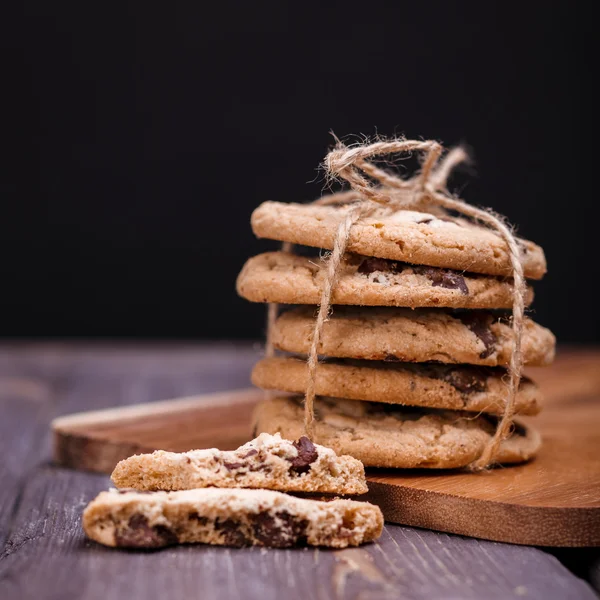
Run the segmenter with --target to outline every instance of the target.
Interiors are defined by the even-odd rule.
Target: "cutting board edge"
[[[439,492],[372,481],[367,477],[370,492],[361,498],[378,505],[381,509],[387,522],[417,527],[505,543],[554,547],[600,547],[600,507],[547,507],[472,498]],[[453,513],[452,519],[447,518],[449,513]],[[536,523],[536,528],[531,527],[531,523]]]

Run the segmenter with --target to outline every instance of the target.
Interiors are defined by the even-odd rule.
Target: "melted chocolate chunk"
[[[255,538],[261,542],[264,546],[283,548],[306,543],[306,528],[308,524],[307,520],[299,519],[294,517],[286,511],[280,511],[273,516],[268,513],[260,513],[254,516],[253,521],[253,531]]]
[[[307,473],[310,469],[310,465],[317,460],[318,454],[314,445],[306,436],[302,436],[298,441],[293,442],[293,446],[297,449],[298,453],[297,457],[287,459],[291,464],[290,471],[300,474]]]
[[[239,469],[239,468],[244,466],[244,464],[239,462],[235,462],[231,463],[223,461],[223,465],[229,470],[234,470]]]
[[[199,515],[197,512],[191,512],[188,516],[189,521],[190,520],[196,521],[201,525],[206,525],[209,523],[209,519],[207,517]]]
[[[458,289],[463,295],[468,295],[468,289],[464,276],[460,273],[452,270],[418,265],[412,265],[402,262],[373,257],[368,257],[363,259],[358,268],[358,272],[367,275],[376,272],[386,272],[394,274],[402,273],[407,268],[411,268],[415,274],[426,276],[432,283],[434,287],[443,287],[447,289]]]
[[[493,321],[493,317],[489,313],[481,312],[466,312],[458,315],[458,317],[464,325],[465,325],[485,344],[485,350],[480,353],[480,358],[485,359],[494,353],[497,339],[493,332],[491,331],[490,326]]]
[[[487,388],[487,374],[484,370],[473,367],[462,367],[459,369],[450,369],[445,372],[442,379],[454,387],[463,394],[468,394],[485,391]]]
[[[266,464],[262,463],[264,464],[256,464],[250,465],[249,470],[251,472],[255,472],[262,471],[266,473],[270,473],[272,470],[270,466]]]
[[[373,257],[367,257],[362,260],[358,269],[359,273],[367,275],[376,272],[385,272],[398,273],[402,271],[404,267],[403,263],[386,259]]]
[[[256,449],[251,449],[241,458],[247,458],[255,455],[259,453],[258,452]]]
[[[126,527],[115,532],[115,542],[118,547],[139,548],[157,548],[172,545],[178,543],[178,539],[175,533],[165,526],[161,525],[149,526],[147,518],[143,515],[139,514],[134,514],[130,518]]]
[[[237,547],[241,547],[251,545],[251,540],[248,539],[242,530],[240,524],[231,519],[221,520],[217,519],[214,526],[215,530],[222,532],[224,542],[228,545]]]
[[[422,266],[412,266],[413,273],[426,276],[432,283],[433,287],[442,287],[448,289],[457,289],[464,295],[468,295],[469,292],[463,275],[456,271],[432,267]]]

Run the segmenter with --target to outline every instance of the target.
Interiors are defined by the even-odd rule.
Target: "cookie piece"
[[[340,548],[359,545],[377,538],[382,532],[383,518],[380,508],[369,503],[346,500],[319,501],[294,497],[277,491],[265,490],[206,488],[172,492],[109,491],[100,493],[87,507],[83,514],[83,529],[92,540],[108,546],[127,548],[158,548],[179,543],[199,543],[235,546],[266,546],[283,548],[299,545],[324,546]]]
[[[338,456],[330,449],[312,443],[307,437],[301,436],[295,443],[282,438],[279,434],[271,435],[264,433],[234,451],[221,451],[217,449],[194,450],[182,453],[167,452],[160,450],[150,454],[134,455],[118,463],[112,474],[112,480],[117,487],[151,491],[158,490],[183,490],[208,487],[233,488],[257,488],[295,492],[315,492],[339,494],[362,494],[368,492],[363,466],[359,461],[349,456]]]
[[[428,362],[457,363],[492,366],[507,366],[510,362],[512,351],[512,330],[508,318],[483,311],[455,312],[433,309],[371,308],[336,307],[323,327],[318,352],[326,356],[372,360],[392,360],[406,362]],[[272,339],[276,348],[290,352],[305,354],[309,352],[315,323],[316,311],[315,307],[301,307],[286,312],[279,316],[273,328]],[[531,366],[549,365],[553,361],[555,352],[555,337],[549,330],[526,318],[524,324],[521,349],[524,363]]]
[[[491,230],[471,223],[464,219],[449,217],[439,217],[432,214],[405,210],[392,213],[388,208],[380,207],[370,216],[361,220],[351,228],[347,251],[364,255],[499,276],[511,276],[512,270],[505,242]],[[252,229],[257,237],[291,242],[297,244],[328,249],[332,249],[339,225],[345,217],[350,206],[319,206],[312,204],[292,204],[276,202],[265,202],[254,211],[251,218]],[[532,242],[520,239],[521,258],[526,278],[541,279],[546,271],[546,260],[542,249]]]
[[[374,361],[340,360],[328,359],[318,365],[316,380],[316,393],[325,396],[384,403],[502,414],[508,393],[506,371],[487,367],[394,363]],[[293,357],[273,357],[263,359],[256,364],[252,373],[252,382],[257,386],[264,389],[304,394],[306,390],[307,368],[305,360]],[[524,415],[534,415],[539,412],[542,395],[536,384],[523,376],[516,400],[515,412]]]
[[[402,468],[455,468],[467,466],[480,456],[495,430],[497,418],[489,415],[475,416],[468,412],[427,409],[406,408],[395,405],[318,397],[315,403],[316,439],[339,452],[347,453],[361,460],[365,466]],[[261,402],[254,411],[254,424],[258,431],[279,432],[286,437],[296,437],[303,432],[303,412],[302,399],[298,397],[277,397]],[[516,422],[512,437],[502,442],[496,461],[500,463],[518,463],[533,458],[541,444],[540,434]]]
[[[417,307],[488,308],[512,308],[512,285],[510,281],[492,277],[408,264],[376,258],[348,254],[341,268],[340,277],[333,294],[332,304],[351,305]],[[322,259],[304,257],[282,252],[272,252],[258,255],[248,260],[237,279],[237,291],[242,297],[254,302],[271,302],[289,304],[316,304],[320,302],[322,285],[327,273]],[[525,299],[527,304],[533,300],[533,292],[529,286]]]

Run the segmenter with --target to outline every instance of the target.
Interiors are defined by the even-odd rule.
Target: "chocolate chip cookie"
[[[505,316],[483,311],[449,311],[441,309],[359,308],[338,306],[334,308],[322,331],[319,349],[320,354],[333,357],[410,362],[425,362],[460,363],[491,366],[507,366],[512,354],[512,331],[509,320]],[[310,349],[316,314],[314,307],[302,307],[285,312],[278,317],[272,332],[272,340],[276,348],[290,352],[307,354]],[[521,350],[524,364],[532,366],[544,366],[553,362],[555,351],[555,337],[549,330],[526,318],[524,324]]]
[[[284,439],[277,433],[273,435],[263,433],[256,438],[234,451],[221,451],[215,448],[178,453],[159,450],[151,454],[134,455],[118,463],[112,474],[112,479],[117,488],[132,488],[138,490],[183,490],[208,487],[233,488],[259,488],[295,492],[314,492],[340,494],[362,494],[368,492],[362,463],[350,456],[337,456],[333,450],[314,444],[304,435],[294,442]]]
[[[369,503],[338,499],[326,502],[294,497],[280,492],[266,490],[205,488],[172,492],[109,491],[100,493],[87,507],[83,514],[83,528],[90,539],[107,546],[126,548],[159,548],[176,544],[191,543],[236,546],[264,546],[282,548],[303,545],[343,548],[372,541],[381,535],[384,519],[379,508]]]
[[[423,307],[445,307],[479,309],[504,309],[513,307],[512,286],[510,279],[454,271],[356,255],[347,255],[340,269],[340,276],[332,297],[332,304],[374,306]],[[247,261],[237,279],[237,291],[242,297],[254,302],[270,302],[288,304],[319,304],[322,287],[326,277],[325,263],[317,257],[310,258],[282,252],[270,252],[253,257]],[[533,298],[533,290],[528,286],[525,301],[529,304]]]
[[[409,408],[395,405],[319,397],[315,401],[316,440],[340,453],[349,454],[362,461],[365,466],[405,468],[454,468],[465,467],[478,458],[494,433],[497,419],[491,415],[476,415],[462,411]],[[295,438],[303,432],[303,406],[301,397],[277,397],[260,402],[255,411],[254,424],[257,431],[280,432],[284,437]],[[535,430],[515,422],[512,436],[503,441],[495,460],[503,464],[523,462],[533,457],[541,447],[541,438]]]
[[[316,394],[326,396],[402,405],[451,409],[502,414],[507,397],[506,370],[464,365],[457,366],[426,364],[388,363],[380,361],[363,361],[344,359],[326,359],[319,364],[316,377]],[[256,364],[252,373],[252,382],[260,388],[302,394],[306,392],[307,372],[306,360],[294,357],[274,357],[263,359]],[[536,384],[526,377],[522,377],[514,412],[525,415],[536,415],[540,410],[543,396]]]
[[[362,219],[351,228],[347,250],[363,255],[498,276],[510,276],[512,269],[505,242],[494,232],[487,228],[473,224],[465,219],[452,217],[442,217],[427,213],[404,210],[393,213],[388,208],[378,208],[371,216]],[[258,237],[291,242],[297,244],[328,249],[332,249],[339,225],[345,217],[349,206],[320,206],[312,204],[291,204],[276,202],[264,202],[253,212],[251,222],[253,231]],[[526,278],[541,279],[546,271],[546,261],[542,248],[527,240],[519,240],[521,258]]]

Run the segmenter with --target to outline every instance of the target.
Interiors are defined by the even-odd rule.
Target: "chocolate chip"
[[[255,449],[251,449],[241,458],[247,458],[254,455],[258,454],[258,451]]]
[[[368,257],[363,259],[358,268],[359,273],[367,275],[378,271],[381,272],[386,272],[397,273],[402,271],[405,264],[385,259],[373,257]]]
[[[283,548],[306,543],[306,528],[309,523],[305,520],[296,518],[286,511],[281,511],[273,515],[265,512],[257,514],[253,519],[253,534],[258,541],[265,546]]]
[[[240,524],[231,519],[221,520],[217,519],[214,526],[216,530],[222,533],[225,544],[237,547],[241,547],[251,545],[251,541],[246,536],[242,530]]]
[[[130,518],[126,527],[116,531],[115,536],[115,542],[118,547],[141,548],[157,548],[172,545],[178,543],[178,539],[175,533],[165,526],[161,525],[149,526],[147,518],[143,515],[139,514],[134,514]]]
[[[223,464],[228,470],[235,470],[240,468],[244,466],[244,464],[239,462],[235,462],[231,463],[224,461]]]
[[[481,369],[466,367],[462,367],[459,369],[449,369],[444,375],[442,379],[454,387],[463,394],[468,394],[485,391],[487,388],[487,373]]]
[[[209,519],[207,517],[199,515],[197,512],[192,512],[188,515],[188,519],[191,520],[197,521],[200,525],[206,525],[209,523]]]
[[[249,469],[251,472],[255,472],[262,471],[266,473],[270,473],[272,469],[269,465],[262,463],[264,464],[256,464],[250,465]]]
[[[447,289],[458,289],[463,295],[468,295],[468,288],[463,275],[458,272],[447,269],[443,269],[418,265],[412,265],[402,262],[373,257],[368,257],[363,259],[358,268],[358,272],[367,275],[376,272],[386,272],[394,274],[402,273],[407,268],[411,268],[415,274],[426,276],[432,283],[434,287],[443,287]]]
[[[469,328],[484,344],[485,350],[480,353],[480,358],[484,359],[494,353],[497,341],[496,337],[490,328],[493,318],[491,314],[483,312],[465,312],[457,316],[461,322]]]
[[[412,266],[413,273],[426,276],[432,283],[433,287],[442,287],[448,289],[457,289],[464,295],[468,295],[469,291],[463,275],[459,272],[447,269],[442,269],[433,267],[421,266]]]
[[[447,382],[454,387],[460,392],[464,394],[486,391],[487,387],[487,379],[491,374],[491,370],[487,367],[462,365],[464,366],[436,365],[431,364],[427,365],[424,364],[420,366],[420,370],[425,376]]]
[[[291,464],[290,471],[300,474],[308,472],[310,469],[310,465],[317,460],[318,454],[314,445],[306,436],[302,436],[298,441],[293,442],[293,446],[297,449],[298,453],[296,457],[287,459]]]

